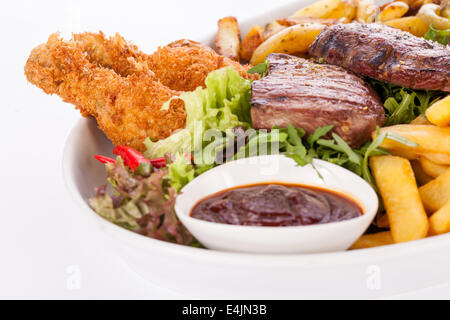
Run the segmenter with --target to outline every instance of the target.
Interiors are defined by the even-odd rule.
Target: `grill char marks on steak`
[[[352,147],[358,147],[369,140],[372,132],[384,123],[385,113],[379,98],[373,89],[360,78],[337,66],[317,64],[307,60],[283,54],[272,54],[267,57],[269,64],[267,76],[252,83],[252,106],[251,111],[253,126],[257,129],[270,129],[275,126],[286,127],[289,123],[296,127],[302,128],[311,135],[319,126],[334,125],[333,131],[339,135]]]
[[[415,89],[438,90],[450,92],[450,47],[415,36],[409,33],[380,24],[366,24],[353,23],[334,25],[324,28],[309,49],[309,55],[323,59],[328,63],[341,66],[356,73],[386,82]]]

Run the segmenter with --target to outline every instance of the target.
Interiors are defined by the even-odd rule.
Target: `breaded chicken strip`
[[[246,73],[250,66],[244,66],[223,56],[219,55],[212,49],[197,42],[183,39],[172,43],[164,47],[160,47],[155,53],[148,55],[139,51],[137,47],[129,43],[117,34],[113,37],[107,39],[102,32],[97,34],[93,33],[83,33],[74,35],[74,38],[80,47],[87,52],[91,61],[112,69],[124,77],[137,71],[130,67],[129,59],[133,60],[141,64],[147,63],[149,68],[154,72],[157,79],[162,83],[173,90],[182,91],[191,91],[200,86],[204,87],[206,77],[210,72],[224,67],[231,66],[240,73],[241,76],[250,79],[256,79],[257,75]]]
[[[137,46],[129,43],[121,36],[117,32],[114,37],[107,38],[102,32],[96,33],[87,33],[74,34],[73,38],[76,42],[77,46],[88,55],[88,59],[93,63],[96,63],[104,67],[113,69],[118,74],[125,77],[134,73],[142,71],[137,69],[137,67],[148,66],[148,55],[140,51]]]
[[[67,42],[60,39],[57,34],[51,35],[47,43],[39,46],[32,51],[25,67],[25,73],[29,81],[42,89],[49,94],[57,94],[66,102],[73,103],[83,116],[91,115],[96,118],[99,126],[115,145],[124,144],[140,150],[144,149],[143,141],[148,137],[159,139],[167,138],[174,130],[184,127],[186,118],[184,103],[180,100],[172,100],[169,111],[161,111],[161,107],[167,100],[183,91],[190,91],[204,85],[205,79],[210,72],[223,67],[232,66],[244,77],[254,79],[255,75],[247,74],[248,66],[243,66],[229,59],[219,55],[209,48],[193,41],[181,40],[160,49],[150,56],[142,52],[135,46],[129,43],[118,34],[107,39],[102,32],[75,34],[72,40]]]
[[[183,91],[191,91],[200,86],[204,87],[206,78],[210,72],[224,67],[231,66],[240,73],[241,76],[248,79],[257,79],[258,75],[246,73],[250,66],[244,66],[230,59],[220,55],[210,48],[193,41],[187,40],[179,40],[164,47],[160,47],[156,52],[149,56],[148,64],[150,69],[154,72],[157,78],[165,85],[174,90]]]
[[[25,73],[29,81],[42,89],[48,94],[57,94],[66,102],[74,104],[84,116],[92,115],[96,118],[100,128],[115,145],[124,144],[140,150],[144,149],[143,141],[148,137],[160,139],[169,136],[174,130],[185,127],[185,116],[184,103],[180,100],[173,100],[168,111],[161,111],[162,104],[179,92],[170,89],[159,82],[145,64],[132,59],[121,60],[114,58],[111,63],[118,72],[100,65],[89,60],[87,54],[74,40],[66,42],[60,39],[57,34],[52,34],[49,38],[47,43],[39,46],[33,50],[25,66]],[[106,59],[101,65],[108,64]],[[127,77],[121,76],[130,73]]]

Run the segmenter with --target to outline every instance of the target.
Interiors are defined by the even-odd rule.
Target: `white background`
[[[71,299],[88,298],[165,299],[184,297],[162,288],[157,288],[130,271],[124,262],[110,250],[106,238],[97,234],[95,229],[86,224],[65,189],[61,171],[62,151],[66,137],[80,116],[73,106],[64,103],[57,97],[47,96],[39,89],[27,83],[23,73],[23,68],[31,48],[46,41],[49,34],[60,30],[64,36],[73,32],[102,30],[109,36],[119,31],[125,38],[134,41],[144,52],[150,52],[159,46],[180,38],[202,39],[216,29],[216,21],[223,16],[233,15],[241,19],[265,12],[274,6],[293,1],[289,0],[257,0],[252,1],[236,0],[218,1],[182,0],[144,1],[42,1],[3,1],[0,10],[0,109],[0,204],[0,298],[54,298]],[[442,286],[404,295],[403,298],[450,298],[450,285]],[[70,290],[70,274],[74,269],[80,276],[80,288]]]

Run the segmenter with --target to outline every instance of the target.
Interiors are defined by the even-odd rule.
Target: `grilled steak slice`
[[[379,98],[373,89],[360,78],[337,66],[317,64],[307,60],[283,54],[272,54],[267,57],[269,64],[267,76],[252,83],[252,106],[251,111],[253,126],[257,129],[270,129],[275,126],[286,127],[289,123],[296,127],[302,128],[311,134],[319,127],[329,125],[334,125],[333,131],[340,135],[350,146],[357,147],[370,139],[370,134],[375,130],[377,125],[381,126],[385,119],[385,112]]]
[[[356,73],[386,82],[415,89],[438,90],[450,92],[450,47],[414,36],[409,33],[380,24],[366,24],[353,23],[335,25],[325,28],[319,35],[309,49],[310,55],[322,58],[328,63],[341,66]]]

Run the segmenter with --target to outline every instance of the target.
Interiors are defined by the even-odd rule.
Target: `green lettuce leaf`
[[[168,165],[169,172],[166,177],[169,181],[171,187],[175,189],[177,193],[187,184],[194,179],[195,175],[195,171],[194,167],[191,162],[186,160],[186,157],[181,156],[177,156],[175,161]]]
[[[184,92],[178,97],[174,97],[171,99],[180,99],[184,101],[187,116],[185,129],[179,130],[166,139],[154,142],[150,139],[146,139],[145,143],[147,150],[145,154],[148,158],[163,157],[166,153],[175,154],[183,154],[189,152],[193,152],[204,147],[202,140],[204,133],[210,129],[215,129],[223,132],[229,129],[239,126],[246,128],[251,126],[250,106],[251,92],[251,81],[240,77],[239,73],[231,67],[227,67],[211,72],[205,81],[206,88],[198,88],[191,92]],[[163,107],[167,110],[170,100]]]
[[[434,41],[440,43],[447,46],[450,40],[450,29],[444,30],[439,30],[434,28],[433,25],[430,25],[428,30],[424,36],[425,39]]]

